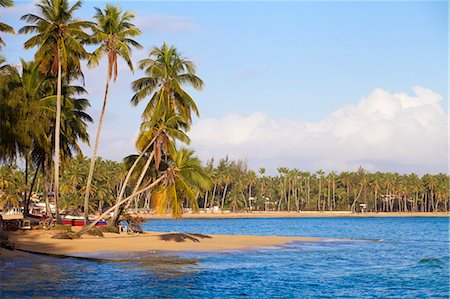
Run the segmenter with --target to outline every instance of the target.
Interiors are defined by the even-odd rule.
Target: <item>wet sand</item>
[[[390,212],[388,213],[384,212],[376,213],[372,212],[360,213],[353,213],[349,211],[327,211],[323,212],[311,211],[291,212],[283,211],[270,211],[266,212],[262,211],[244,212],[235,213],[227,212],[215,212],[217,213],[199,211],[198,213],[187,213],[183,214],[183,218],[195,219],[236,218],[293,218],[328,217],[337,217],[335,218],[344,217],[450,217],[450,213],[442,212]],[[172,219],[171,214],[162,215],[151,213],[138,213],[138,215],[146,219]]]
[[[9,237],[10,241],[15,243],[15,248],[33,252],[62,255],[69,255],[75,253],[91,252],[112,251],[124,252],[133,251],[148,251],[152,250],[161,251],[191,251],[234,250],[259,247],[274,246],[280,245],[295,241],[320,241],[320,238],[287,237],[275,236],[257,236],[235,235],[212,235],[194,234],[149,232],[140,235],[132,236],[125,233],[119,234],[106,233],[104,237],[94,237],[85,235],[80,239],[71,240],[57,239],[51,237],[57,232],[42,230],[33,230],[31,231],[20,231],[11,233]]]

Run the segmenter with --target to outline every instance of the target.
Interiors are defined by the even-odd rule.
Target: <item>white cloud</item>
[[[137,16],[135,21],[136,26],[142,30],[159,33],[168,33],[179,32],[194,31],[199,29],[198,25],[194,24],[191,17],[181,16],[173,16],[162,14],[153,14],[145,16]]]
[[[219,158],[228,154],[231,158],[246,159],[252,168],[265,167],[274,172],[276,167],[283,166],[314,170],[321,168],[328,170],[352,170],[362,166],[371,171],[424,172],[446,172],[448,156],[448,116],[442,108],[442,96],[426,88],[414,87],[412,96],[405,93],[391,93],[382,89],[376,89],[368,96],[362,99],[355,105],[349,105],[332,113],[323,120],[311,123],[288,119],[273,119],[262,113],[256,112],[248,116],[231,114],[219,119],[201,119],[193,127],[190,133],[193,147],[197,150],[200,157],[204,160],[214,157]]]

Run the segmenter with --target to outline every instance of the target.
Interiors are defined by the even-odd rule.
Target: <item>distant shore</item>
[[[444,212],[388,212],[390,213],[384,212],[376,213],[372,212],[358,213],[354,213],[347,211],[327,211],[323,212],[311,211],[291,212],[283,211],[263,211],[243,212],[235,213],[227,212],[205,213],[201,211],[197,213],[184,213],[182,218],[193,219],[216,219],[239,218],[300,218],[323,217],[402,217],[450,217],[450,213]],[[138,213],[137,215],[146,219],[172,219],[171,214],[162,215],[151,213]]]
[[[53,239],[52,237],[57,232],[44,230],[33,230],[29,231],[19,231],[10,233],[9,237],[10,241],[15,243],[15,248],[19,249],[12,252],[2,249],[0,252],[0,256],[22,255],[24,250],[30,252],[58,255],[68,255],[79,253],[111,251],[120,252],[151,251],[196,251],[235,250],[259,247],[276,246],[295,241],[300,241],[309,242],[322,240],[319,238],[268,236],[226,235],[208,235],[170,232],[166,233],[156,232],[147,232],[143,234],[132,236],[125,233],[118,234],[106,233],[104,237],[94,237],[85,235],[80,239],[71,240],[63,239]]]

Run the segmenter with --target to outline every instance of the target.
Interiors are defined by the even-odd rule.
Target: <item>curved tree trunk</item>
[[[132,194],[136,193],[138,189],[141,184],[144,177],[147,171],[154,156],[154,151],[152,151],[152,152],[148,159],[142,171],[141,172],[140,176],[133,190]],[[131,202],[130,200],[127,204],[125,209],[127,209],[129,206]]]
[[[364,186],[362,185],[357,196],[355,198],[351,206],[351,210],[353,214],[354,213],[356,212],[355,207],[356,203],[360,196],[362,192]]]
[[[84,216],[85,224],[89,223],[88,215],[89,217],[89,203],[90,189],[91,185],[96,161],[99,142],[99,138],[100,138],[103,120],[106,108],[108,98],[110,75],[108,74],[107,76],[105,90],[104,100],[102,109],[98,126],[95,143],[93,152],[92,157],[90,163],[89,175],[88,176],[85,196],[84,203]]]
[[[102,214],[95,219],[88,225],[83,227],[78,233],[78,235],[82,235],[88,231],[98,223],[101,219],[108,218],[109,214],[118,207],[128,201],[132,199],[136,196],[142,193],[155,187],[164,177],[165,176],[161,176],[151,184],[150,185],[135,193],[121,200],[107,210]]]
[[[149,143],[147,146],[141,153],[135,161],[132,166],[129,170],[125,179],[123,183],[119,194],[116,200],[117,204],[122,198],[124,194],[129,180],[133,172],[139,161],[146,152],[155,141],[157,137],[154,137]],[[120,206],[116,206],[113,213],[114,213],[109,225],[115,225],[117,222],[119,218],[119,210]]]
[[[58,67],[57,96],[56,113],[55,136],[55,157],[54,161],[55,175],[54,179],[55,181],[54,188],[54,192],[56,211],[56,219],[57,223],[61,223],[61,220],[59,212],[59,175],[60,153],[60,128],[61,106],[61,88],[62,72],[61,67],[62,69],[60,58],[60,51],[58,47]]]

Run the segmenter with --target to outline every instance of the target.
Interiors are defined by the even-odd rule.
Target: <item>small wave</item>
[[[437,258],[422,258],[418,263],[419,265],[428,266],[441,267],[439,268],[443,267],[444,263],[441,259]]]

